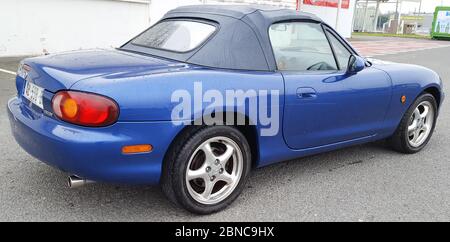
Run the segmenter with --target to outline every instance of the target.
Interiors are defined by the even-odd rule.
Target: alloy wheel
[[[411,146],[416,148],[421,146],[427,139],[431,132],[434,124],[434,110],[432,104],[428,101],[424,101],[419,104],[411,115],[409,124],[407,132],[408,136],[408,141]]]
[[[243,169],[243,155],[239,146],[236,142],[229,138],[220,136],[222,137],[214,137],[209,139],[204,142],[194,151],[189,160],[186,171],[186,183],[187,189],[192,198],[199,203],[211,205],[219,203],[228,197],[234,190],[239,183]]]

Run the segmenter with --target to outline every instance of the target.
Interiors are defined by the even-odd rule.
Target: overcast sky
[[[424,12],[424,11],[429,13],[434,12],[436,6],[440,6],[442,4],[445,6],[450,6],[450,0],[422,0],[422,10],[420,11]],[[417,11],[419,10],[419,3],[417,2],[406,2],[406,0],[405,1],[402,5],[401,9],[402,13],[407,13]],[[381,12],[395,11],[395,5],[396,0],[389,0],[390,3],[386,3],[382,4],[380,8]],[[362,2],[365,0],[359,0]]]

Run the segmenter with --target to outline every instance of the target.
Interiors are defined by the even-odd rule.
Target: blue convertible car
[[[386,138],[394,149],[404,153],[414,153],[422,150],[431,138],[443,99],[442,82],[436,73],[424,67],[363,59],[336,31],[315,16],[291,10],[249,6],[219,6],[205,5],[178,8],[169,12],[159,22],[117,49],[71,52],[26,59],[21,62],[16,80],[18,94],[8,102],[8,111],[13,135],[22,148],[38,159],[69,174],[69,186],[76,186],[92,181],[143,184],[160,184],[167,197],[176,204],[194,213],[206,214],[222,210],[241,194],[251,169],[282,161]]]

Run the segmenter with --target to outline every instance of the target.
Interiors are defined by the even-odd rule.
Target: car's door
[[[284,77],[285,85],[285,109],[283,121],[283,134],[288,146],[294,149],[303,149],[338,143],[371,136],[376,134],[384,119],[391,97],[391,81],[385,72],[367,66],[364,70],[355,74],[348,74],[346,71],[349,58],[352,54],[356,54],[334,31],[319,23],[311,22],[288,22],[274,24],[269,31],[271,41],[278,68]]]

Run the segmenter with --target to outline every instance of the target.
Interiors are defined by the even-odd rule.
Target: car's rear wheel
[[[437,117],[437,104],[435,99],[432,94],[425,93],[418,97],[405,114],[401,121],[401,122],[394,135],[389,140],[392,147],[396,150],[400,152],[409,154],[418,152],[426,146],[432,135],[434,130]]]
[[[169,199],[191,212],[201,214],[207,214],[216,212],[222,210],[235,200],[243,189],[251,168],[251,154],[249,145],[244,135],[236,129],[229,126],[208,126],[195,131],[187,140],[179,139],[173,151],[173,155],[169,155],[166,161],[166,168],[163,175],[162,184],[163,190]]]

